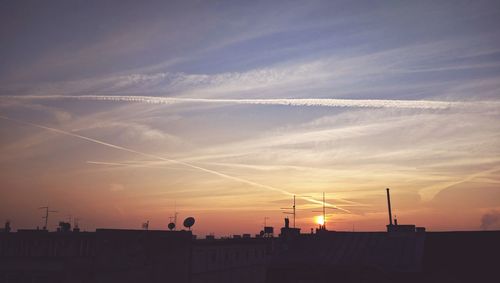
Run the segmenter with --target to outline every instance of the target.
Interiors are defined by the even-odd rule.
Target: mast
[[[326,230],[326,215],[325,200],[325,192],[323,192],[323,230]]]
[[[386,188],[387,198],[388,208],[389,224],[390,225],[392,226],[393,225],[392,216],[391,204],[390,199],[390,195],[389,188]]]

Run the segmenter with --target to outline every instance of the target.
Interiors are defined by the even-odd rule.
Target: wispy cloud
[[[37,124],[9,118],[4,116],[0,116],[1,119],[3,119],[27,125],[65,135],[84,140],[101,145],[118,150],[136,154],[149,158],[155,159],[181,165],[218,176],[227,179],[243,183],[268,190],[278,192],[286,195],[293,196],[294,194],[285,190],[275,187],[263,184],[238,177],[233,176],[210,169],[194,165],[193,164],[177,160],[165,158],[160,156],[139,151],[116,145],[80,135],[62,130]],[[300,197],[299,197],[312,203],[323,204],[323,202],[309,197]],[[349,213],[349,210],[327,203],[325,204],[329,206],[343,211]]]
[[[77,99],[82,100],[113,101],[136,102],[155,104],[197,103],[234,104],[269,105],[302,106],[344,107],[379,108],[398,108],[421,109],[436,109],[459,108],[465,108],[471,106],[494,107],[498,107],[497,102],[474,102],[476,103],[421,100],[405,100],[357,99],[323,99],[319,98],[295,99],[219,99],[213,98],[209,99],[197,98],[157,97],[149,96],[116,96],[94,95],[69,96],[61,95],[56,95],[44,96],[40,95],[38,96],[5,96],[5,98],[16,99],[28,99],[32,100],[43,99],[47,100],[54,99]]]

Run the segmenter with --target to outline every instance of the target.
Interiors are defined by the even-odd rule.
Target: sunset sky
[[[328,208],[327,228],[337,230],[384,230],[388,221],[384,188],[391,187],[393,212],[400,223],[424,226],[429,230],[465,230],[500,229],[500,3],[496,1],[0,1],[0,221],[10,219],[15,229],[43,226],[41,205],[59,211],[51,216],[50,229],[70,215],[80,218],[80,226],[88,231],[97,228],[138,228],[149,219],[151,229],[165,229],[176,207],[180,219],[195,216],[194,234],[214,233],[219,236],[241,233],[258,233],[266,221],[277,228],[283,226],[283,207],[291,207],[294,193],[297,197],[297,225],[307,233],[315,224],[324,191]]]

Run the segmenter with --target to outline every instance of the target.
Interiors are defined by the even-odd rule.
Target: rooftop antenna
[[[326,213],[326,209],[337,209],[334,207],[326,207],[325,194],[325,192],[323,192],[322,197],[322,211],[312,211],[315,212],[322,212],[323,216],[323,224],[321,228],[324,230],[326,230],[326,218],[327,214]]]
[[[325,192],[323,192],[322,197],[322,211],[312,211],[315,212],[322,212],[323,218],[323,223],[322,227],[320,227],[321,229],[326,230],[326,216],[325,199]]]
[[[388,207],[389,221],[389,225],[393,226],[392,217],[392,213],[390,199],[390,194],[389,190],[391,189],[387,188],[386,189],[387,199]]]
[[[170,224],[169,222],[169,224],[168,226],[170,230],[176,230],[177,224],[177,220],[178,212],[176,210],[176,202],[174,202],[174,216],[169,217]],[[169,225],[172,224],[174,225]]]
[[[49,217],[49,213],[54,213],[59,212],[54,210],[49,210],[49,207],[47,206],[43,207],[39,207],[38,209],[45,209],[45,216],[42,217],[42,219],[45,219],[45,224],[43,228],[43,230],[47,230],[48,221]]]
[[[264,227],[267,227],[267,220],[270,218],[266,216],[265,218],[264,216]]]
[[[4,231],[8,233],[11,231],[11,221],[8,219],[7,219],[4,225]]]
[[[74,224],[74,228],[79,228],[79,222],[81,219],[76,217],[74,219],[73,217]]]
[[[292,209],[292,212],[288,212],[286,211],[282,213],[287,214],[292,214],[293,216],[293,228],[296,228],[296,195],[293,195],[293,205],[290,209],[290,207],[286,208],[280,208],[286,210]],[[311,197],[309,196],[304,196],[300,195],[299,197]]]
[[[176,224],[177,220],[177,217],[178,213],[176,212],[174,212],[174,216],[169,217],[169,221],[170,221],[168,225],[169,230],[171,231],[175,231],[177,226]]]
[[[323,192],[323,202],[322,200],[323,208],[323,229],[326,230],[326,219],[325,204],[325,192]]]
[[[293,195],[293,204],[291,208],[289,207],[285,208],[281,208],[279,209],[288,210],[292,209],[292,212],[286,211],[282,213],[287,214],[292,214],[293,216],[293,228],[295,228],[296,211],[296,195]],[[265,224],[264,226],[266,226]]]

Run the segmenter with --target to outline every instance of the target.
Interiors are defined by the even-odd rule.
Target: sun
[[[317,216],[315,216],[315,223],[320,225],[324,225],[324,217],[321,215]]]

